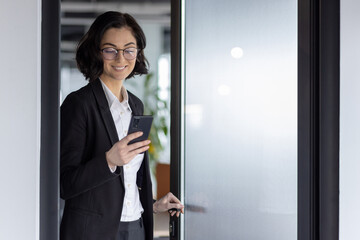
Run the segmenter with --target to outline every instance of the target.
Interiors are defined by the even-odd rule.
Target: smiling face
[[[109,48],[113,48],[119,51],[118,52],[117,57],[113,60],[108,60],[103,57],[103,72],[100,76],[101,80],[105,82],[117,81],[121,81],[125,79],[133,70],[135,66],[136,59],[128,60],[124,57],[122,49],[133,48],[137,48],[136,40],[132,33],[130,28],[126,27],[121,28],[111,28],[106,31],[103,36],[100,45],[100,49]]]

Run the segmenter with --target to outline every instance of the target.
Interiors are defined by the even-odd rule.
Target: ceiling
[[[74,53],[77,43],[87,30],[96,17],[102,13],[108,11],[119,11],[129,13],[139,22],[143,21],[149,23],[154,23],[169,27],[170,25],[170,0],[61,0],[61,58],[62,62],[73,61],[74,57]]]

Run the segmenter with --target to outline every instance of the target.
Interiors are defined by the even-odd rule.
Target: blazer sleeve
[[[121,170],[119,168],[112,174],[106,161],[105,152],[97,156],[91,156],[91,159],[84,159],[86,146],[86,136],[91,126],[87,126],[87,119],[88,115],[85,108],[86,102],[74,92],[66,98],[61,107],[60,136],[60,196],[65,200],[76,196],[92,189],[110,180],[119,176]]]

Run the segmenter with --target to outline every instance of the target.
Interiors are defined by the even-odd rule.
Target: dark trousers
[[[116,240],[145,240],[145,233],[142,219],[140,218],[139,220],[130,222],[120,222],[120,225]]]

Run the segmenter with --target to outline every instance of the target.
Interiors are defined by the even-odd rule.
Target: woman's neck
[[[100,78],[104,83],[110,90],[119,100],[121,103],[123,99],[123,97],[121,93],[121,89],[123,85],[123,80],[111,80],[106,78],[104,79],[100,77]]]

